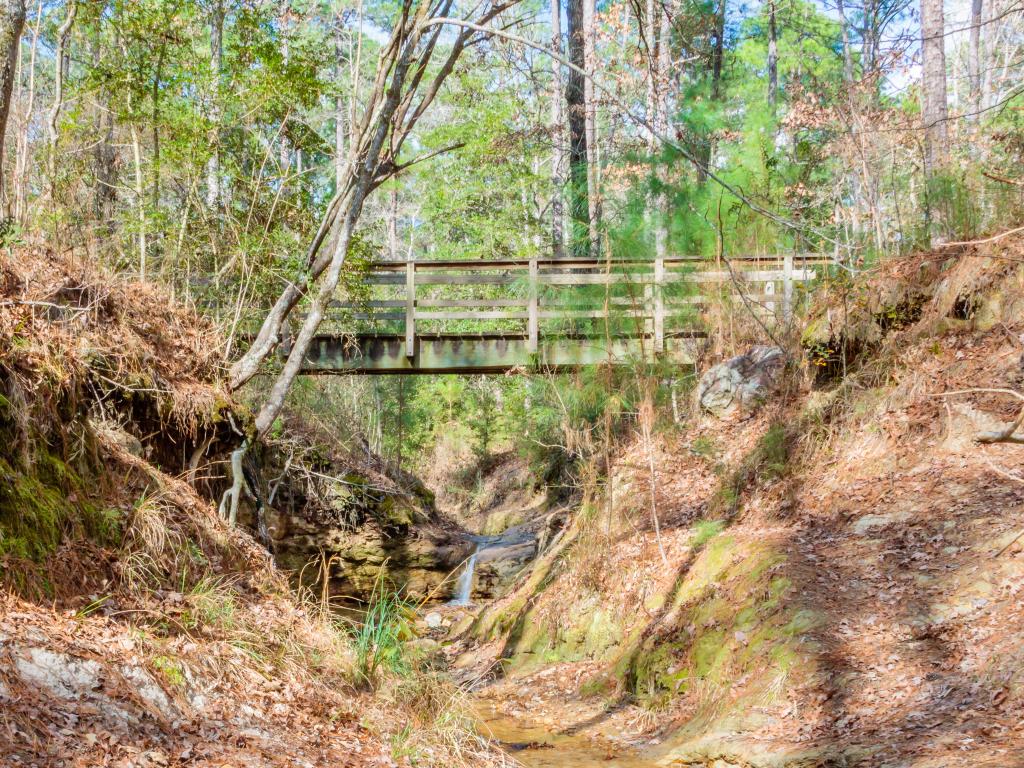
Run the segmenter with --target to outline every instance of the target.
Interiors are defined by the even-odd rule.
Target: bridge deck
[[[741,300],[769,318],[787,319],[793,307],[795,287],[818,276],[814,267],[829,261],[812,253],[771,257],[732,259],[716,266],[696,257],[606,262],[574,259],[546,260],[377,262],[350,279],[362,295],[334,302],[308,353],[302,371],[307,374],[400,373],[493,373],[525,368],[557,370],[599,364],[658,358],[685,365],[692,363],[696,339],[702,336],[699,312],[714,291],[727,300]],[[288,353],[287,338],[281,352]]]

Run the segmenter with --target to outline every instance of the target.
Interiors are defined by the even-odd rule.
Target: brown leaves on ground
[[[210,766],[392,765],[384,732],[388,727],[372,697],[355,695],[340,676],[312,674],[296,662],[315,633],[308,616],[279,599],[237,607],[246,630],[186,625],[183,614],[197,607],[196,597],[167,592],[131,606],[111,606],[106,615],[51,611],[12,597],[0,598],[0,750],[6,765],[113,766],[183,765]],[[367,714],[376,711],[380,718],[372,729]]]
[[[845,383],[826,392],[803,391],[793,402],[767,406],[768,412],[732,427],[709,421],[658,448],[656,501],[669,562],[685,568],[692,523],[707,513],[725,470],[751,451],[770,423],[786,423],[795,434],[785,473],[748,477],[738,512],[726,533],[740,541],[767,542],[786,558],[776,573],[789,581],[781,608],[816,618],[801,636],[802,660],[773,698],[750,710],[748,677],[726,678],[719,686],[696,691],[719,702],[716,713],[740,703],[756,728],[731,719],[729,740],[754,742],[779,754],[817,748],[837,764],[884,766],[1008,766],[1024,764],[1024,536],[1024,455],[1019,446],[975,444],[978,430],[1013,419],[1018,403],[991,391],[943,397],[943,393],[976,388],[1022,390],[1024,341],[1024,240],[1017,238],[977,252],[929,254],[886,265],[879,280],[898,280],[926,299],[919,317],[890,330],[866,362],[864,376],[854,367]],[[550,617],[552,634],[569,623],[585,595],[620,619],[626,637],[652,623],[650,598],[670,589],[651,531],[647,471],[641,446],[634,446],[617,463],[614,510],[591,516],[591,546],[577,547],[552,584],[535,598],[536,615]],[[672,698],[667,710],[654,712],[631,705],[608,709],[615,691],[591,698],[578,695],[583,683],[603,680],[615,659],[614,651],[494,685],[489,694],[507,714],[591,733],[670,734],[699,710],[691,692]],[[746,649],[752,637],[744,630],[724,639]],[[731,584],[715,583],[713,595],[728,596]]]

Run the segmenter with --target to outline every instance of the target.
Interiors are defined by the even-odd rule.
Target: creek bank
[[[125,282],[91,269],[87,261],[27,248],[0,251],[0,717],[0,761],[3,765],[120,766],[224,765],[278,767],[394,765],[396,744],[441,766],[505,764],[505,759],[447,709],[438,712],[438,695],[427,712],[415,697],[366,692],[354,644],[328,613],[294,597],[281,573],[251,536],[220,519],[214,504],[225,484],[222,466],[250,419],[218,382],[221,339],[215,329],[150,285]]]
[[[810,768],[823,765],[916,768],[959,765],[1009,765],[1022,751],[1024,612],[1018,595],[1024,574],[1024,487],[1013,479],[1024,471],[1024,460],[1014,446],[979,444],[977,436],[1012,422],[1020,405],[1004,392],[1021,390],[1024,290],[1024,239],[953,257],[932,254],[889,263],[856,285],[856,312],[837,312],[847,295],[824,296],[804,338],[808,366],[786,369],[778,396],[747,417],[727,421],[694,415],[685,432],[660,435],[649,451],[640,443],[622,448],[600,506],[574,514],[559,544],[540,555],[515,588],[483,608],[465,632],[452,672],[462,680],[494,679],[479,695],[500,703],[505,714],[560,732],[575,722],[597,735],[610,726],[655,742],[640,753],[660,765]],[[912,302],[890,298],[895,283]],[[661,530],[652,525],[652,487]]]

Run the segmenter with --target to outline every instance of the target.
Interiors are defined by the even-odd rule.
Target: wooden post
[[[767,280],[764,285],[764,293],[766,297],[773,297],[775,294],[775,280]],[[774,317],[776,310],[776,302],[769,298],[765,300],[765,307]]]
[[[527,351],[531,354],[536,354],[539,346],[538,299],[538,278],[539,274],[537,258],[529,260],[529,292],[528,315],[528,334]]]
[[[785,253],[784,258],[783,300],[783,318],[787,322],[791,319],[793,296],[793,277],[794,259],[792,253]]]
[[[406,266],[406,309],[405,328],[406,356],[409,358],[415,358],[415,262],[409,261]]]
[[[642,291],[642,302],[640,310],[641,332],[645,338],[653,338],[654,329],[653,328],[653,293],[654,289],[653,282],[643,278]]]
[[[655,353],[663,353],[665,348],[664,333],[664,301],[663,290],[665,275],[665,267],[664,258],[656,258],[654,268],[654,333]]]

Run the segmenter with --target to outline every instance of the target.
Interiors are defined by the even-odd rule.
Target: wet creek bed
[[[622,744],[616,744],[604,739],[578,733],[559,732],[548,727],[512,717],[499,711],[493,702],[478,698],[476,705],[481,732],[500,744],[502,748],[526,768],[589,768],[593,766],[604,766],[614,768],[654,768],[658,763],[642,757]]]

